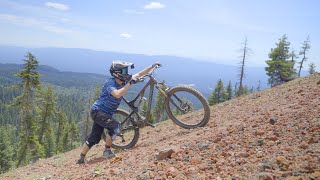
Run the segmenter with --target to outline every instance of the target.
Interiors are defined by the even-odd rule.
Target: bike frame
[[[124,102],[130,107],[132,111],[129,115],[121,124],[121,125],[125,123],[128,119],[128,117],[132,117],[133,114],[135,114],[138,116],[139,120],[143,119],[142,115],[139,112],[139,106],[142,101],[143,97],[144,99],[144,94],[147,88],[150,86],[149,102],[148,101],[147,107],[147,111],[146,116],[144,122],[145,123],[153,127],[155,126],[153,125],[146,120],[149,120],[151,117],[151,109],[153,97],[154,89],[155,86],[161,94],[167,98],[167,95],[165,91],[160,88],[159,84],[167,88],[170,88],[162,82],[163,83],[159,83],[151,74],[148,74],[149,80],[146,84],[134,99],[130,101],[127,100],[123,97]],[[138,99],[139,99],[138,105],[136,108],[135,104]]]

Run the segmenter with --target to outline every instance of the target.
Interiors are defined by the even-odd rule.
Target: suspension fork
[[[181,108],[181,104],[183,104],[182,100],[175,94],[171,95],[180,103],[180,106],[175,103],[172,99],[172,98],[169,97],[167,93],[169,90],[170,89],[169,86],[168,86],[163,82],[157,84],[161,84],[164,88],[165,87],[166,90],[165,91],[161,88],[158,86],[156,86],[160,93],[166,98],[168,98],[169,101],[178,109],[183,112],[186,112],[184,111],[186,110]]]

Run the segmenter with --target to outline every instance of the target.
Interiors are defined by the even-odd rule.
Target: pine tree
[[[256,91],[261,91],[261,81],[259,79],[258,83],[258,87],[257,85]]]
[[[237,96],[238,88],[239,90],[238,86],[238,82],[236,82],[234,86],[234,88],[233,92],[234,96]]]
[[[309,50],[311,46],[310,47],[310,42],[309,35],[302,45],[301,52],[300,50],[299,55],[302,55],[303,56],[301,61],[298,63],[300,64],[299,67],[298,77],[300,77],[301,70],[303,67],[304,60],[305,62],[308,59],[306,55],[307,51]]]
[[[55,139],[52,127],[51,128],[51,124],[49,124],[49,127],[48,125],[46,132],[45,130],[44,142],[44,146],[45,156],[46,158],[50,157],[54,155],[56,151]]]
[[[0,125],[0,174],[1,174],[9,170],[13,165],[13,160],[12,162],[13,156],[13,149],[12,144],[10,141],[7,130],[7,127],[1,127]]]
[[[74,119],[73,119],[70,126],[70,148],[73,149],[79,144],[79,131],[78,126],[75,121]]]
[[[35,70],[38,66],[38,62],[36,58],[29,52],[26,57],[24,65],[24,69],[17,74],[16,75],[22,79],[21,85],[23,90],[22,94],[15,98],[14,103],[11,105],[20,108],[21,125],[20,126],[20,137],[19,148],[17,158],[18,162],[17,163],[17,168],[22,163],[28,162],[29,160],[34,161],[43,156],[43,148],[39,142],[36,132],[37,125],[34,116],[34,96],[35,90],[40,84],[39,80],[40,74]]]
[[[165,111],[165,97],[158,91],[157,95],[156,96],[156,104],[154,110],[154,114],[156,123],[157,123],[163,120],[163,116]]]
[[[38,116],[37,116],[39,127],[39,138],[38,136],[39,142],[42,146],[43,144],[43,140],[44,136],[51,125],[50,117],[51,118],[54,116],[56,103],[56,96],[54,95],[53,88],[50,86],[48,86],[46,90],[39,89],[38,92],[36,100],[38,104],[37,110]]]
[[[316,67],[314,63],[313,62],[309,64],[309,72],[308,70],[309,74],[314,74],[316,72],[315,69]]]
[[[248,90],[246,86],[239,86],[239,87],[236,93],[234,94],[239,97],[239,96],[246,95],[248,94]]]
[[[67,118],[66,114],[62,111],[60,111],[62,110],[58,111],[57,116],[57,118],[58,122],[57,120],[56,131],[55,141],[56,147],[56,154],[60,152],[64,152],[63,149],[62,142],[63,138],[63,134],[66,122],[67,122]]]
[[[231,100],[233,96],[233,91],[231,81],[229,81],[229,83],[227,87],[227,100]]]
[[[223,83],[221,79],[218,80],[220,81],[218,81],[213,93],[209,96],[209,105],[211,105],[211,106],[215,104],[217,104],[223,102],[227,100],[227,93],[224,87]]]
[[[268,67],[264,68],[267,72],[268,77],[269,76],[268,84],[272,86],[283,83],[289,81],[293,79],[296,73],[294,68],[294,64],[295,63],[290,60],[291,55],[289,53],[289,47],[290,43],[287,40],[287,36],[283,35],[281,39],[279,39],[279,43],[276,43],[277,47],[273,49],[272,48],[269,54],[269,57],[271,59],[266,61]]]
[[[60,142],[59,152],[65,152],[71,150],[70,143],[69,144],[70,132],[69,134],[70,130],[70,125],[68,121],[67,121],[64,126],[62,136],[62,138]]]
[[[141,116],[142,114],[145,118],[147,115],[147,107],[148,109],[147,105],[147,101],[143,101],[143,103],[141,109]],[[154,124],[155,122],[154,114],[151,112],[149,119],[149,123]]]

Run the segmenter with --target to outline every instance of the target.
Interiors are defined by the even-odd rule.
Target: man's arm
[[[152,65],[148,67],[141,71],[137,73],[132,76],[132,79],[136,79],[142,76],[147,74],[154,66]]]
[[[120,98],[125,95],[128,90],[130,86],[130,83],[127,83],[125,86],[117,90],[113,90],[111,91],[111,95],[115,97],[116,98]]]

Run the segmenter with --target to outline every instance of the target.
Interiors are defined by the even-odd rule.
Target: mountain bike
[[[208,102],[202,94],[189,86],[178,86],[171,88],[163,82],[158,82],[153,74],[155,70],[161,67],[160,65],[154,67],[148,74],[137,79],[134,83],[142,83],[147,77],[149,80],[138,94],[133,100],[129,101],[123,97],[124,102],[130,107],[131,113],[122,109],[118,109],[112,117],[115,120],[121,123],[120,132],[113,141],[112,146],[113,148],[124,149],[132,148],[138,142],[139,136],[139,128],[146,126],[156,127],[148,121],[151,119],[151,110],[154,90],[154,86],[164,96],[165,100],[165,109],[170,119],[175,123],[183,128],[190,129],[204,126],[208,123],[210,115],[210,111]],[[147,109],[143,114],[140,107],[143,102],[147,103]],[[148,100],[144,97],[147,87],[150,87],[149,96]]]

